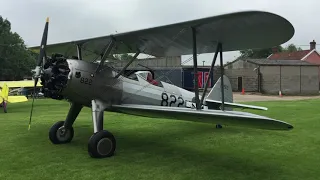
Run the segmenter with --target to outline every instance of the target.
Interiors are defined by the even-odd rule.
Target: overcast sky
[[[289,20],[293,25],[295,29],[295,34],[293,38],[285,44],[292,43],[305,46],[299,46],[303,49],[309,49],[309,42],[313,40],[320,43],[320,25],[318,21],[320,1],[314,0],[305,0],[301,1],[287,0],[185,0],[89,0],[4,0],[0,0],[0,15],[10,21],[12,26],[12,30],[18,33],[25,41],[28,46],[33,46],[41,44],[40,43],[46,17],[49,15],[50,19],[48,43],[74,40],[98,36],[107,35],[118,32],[123,32],[158,26],[183,21],[237,11],[244,10],[263,10],[278,14]],[[206,65],[212,61],[213,54],[205,54],[199,56],[198,61],[200,66],[204,60]],[[238,52],[230,52],[225,54],[224,58],[225,62],[234,60],[239,54]],[[184,56],[184,60],[190,56]]]

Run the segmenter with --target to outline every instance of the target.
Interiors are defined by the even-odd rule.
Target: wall
[[[182,68],[176,67],[178,68],[158,68],[154,70],[154,77],[157,81],[161,81],[176,85],[177,86],[182,87]]]
[[[278,93],[279,89],[280,79],[280,66],[260,66],[261,80],[261,92],[264,93],[269,93],[274,94]]]
[[[282,94],[299,94],[300,92],[300,66],[282,66],[279,68],[281,71],[281,90]]]
[[[184,67],[183,69],[182,78],[182,82],[183,88],[188,90],[193,91],[194,89],[194,71],[193,67]],[[204,67],[200,66],[202,67],[198,67],[198,74],[199,72],[198,81],[198,85],[199,89],[203,89],[208,77],[208,72],[209,74],[210,67]],[[215,76],[217,76],[217,71],[216,73],[217,67],[214,67],[214,71],[211,73],[210,82],[208,88],[210,89],[214,84],[217,80],[215,79],[219,78]]]
[[[302,65],[301,70],[301,92],[303,92],[305,94],[319,94],[319,72],[318,67],[303,67]]]
[[[318,66],[261,66],[260,71],[262,75],[261,80],[261,87],[262,93],[271,94],[278,94],[280,89],[283,95],[295,95],[299,94],[310,95],[319,93],[319,85]]]
[[[309,56],[304,59],[304,61],[306,61],[313,64],[317,64],[320,65],[320,56],[317,52],[313,51],[315,52],[312,52]],[[320,72],[319,74],[319,80],[320,78]],[[319,73],[320,71],[320,66],[319,68]]]
[[[235,62],[226,66],[225,69],[225,74],[230,80],[232,87],[233,91],[238,91],[238,77],[242,77],[242,86],[245,90],[247,92],[251,92],[258,91],[258,80],[257,69],[256,69],[258,66],[252,63],[250,63],[246,61],[239,60]]]

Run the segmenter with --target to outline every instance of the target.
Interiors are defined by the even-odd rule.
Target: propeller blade
[[[33,97],[30,114],[28,130],[30,130],[32,117],[34,102],[35,97],[36,93],[36,88],[38,81],[39,76],[40,78],[41,66],[43,67],[46,62],[46,58],[47,59],[45,50],[47,42],[48,33],[49,21],[49,17],[47,17],[45,26],[40,46],[40,51],[37,64],[35,70],[34,80],[35,80],[33,92]]]
[[[44,56],[46,59],[45,54],[45,48],[47,44],[48,31],[49,21],[49,17],[48,19],[47,17],[46,22],[42,38],[40,46],[40,54],[38,58],[37,66],[41,66]]]

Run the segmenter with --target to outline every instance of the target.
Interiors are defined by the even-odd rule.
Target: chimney
[[[277,47],[273,47],[272,49],[272,53],[274,53],[274,54],[278,52],[278,51]]]
[[[316,48],[316,42],[313,40],[314,41],[310,42],[310,50],[312,50]]]

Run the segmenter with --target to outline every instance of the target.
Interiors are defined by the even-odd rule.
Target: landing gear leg
[[[49,137],[50,141],[54,144],[60,144],[69,143],[72,139],[74,135],[74,130],[72,126],[77,117],[81,110],[83,106],[79,104],[75,103],[71,103],[71,106],[66,119],[65,121],[59,121],[52,126],[49,131]]]
[[[91,157],[96,158],[103,158],[113,156],[116,148],[116,141],[112,133],[109,132],[105,130],[103,130],[103,117],[106,106],[104,103],[98,100],[92,100],[92,116],[94,129],[94,133],[90,138],[88,144],[88,152]]]

